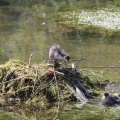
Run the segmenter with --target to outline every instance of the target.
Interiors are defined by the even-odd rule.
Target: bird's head
[[[109,94],[108,92],[105,92],[104,95],[106,98],[110,95]]]
[[[69,56],[65,56],[64,59],[65,61],[69,61],[70,59],[70,57]]]

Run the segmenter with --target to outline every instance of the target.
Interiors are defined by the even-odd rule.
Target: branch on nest
[[[72,66],[72,71],[70,71],[66,68],[67,69],[63,69],[65,70],[71,74],[72,78],[74,78],[75,82],[74,84],[72,81],[72,85],[76,88],[77,88],[77,92],[78,90],[80,91],[76,94],[79,94],[79,98],[81,95],[81,99],[84,95],[85,96],[88,98],[94,98],[88,90],[84,87],[80,81],[80,77],[76,75],[76,68],[74,64]]]

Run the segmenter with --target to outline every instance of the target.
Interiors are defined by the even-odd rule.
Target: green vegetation
[[[31,100],[35,97],[39,97],[44,98],[46,95],[46,100],[42,99],[44,100],[43,102],[48,101],[51,102],[49,103],[54,102],[58,100],[58,95],[57,97],[58,91],[56,85],[54,75],[52,70],[50,73],[49,69],[53,70],[52,69],[52,68],[47,67],[47,65],[43,64],[30,65],[26,62],[18,60],[9,60],[5,65],[1,65],[0,68],[0,82],[1,80],[0,87],[2,93],[6,99],[6,100],[10,101],[11,97],[13,100],[13,102],[19,100],[18,102],[20,101],[24,101]],[[72,82],[73,85],[75,81],[74,78],[69,74],[71,73],[63,71],[63,74],[65,74],[65,76],[63,76],[59,74],[57,74],[56,78],[58,82],[58,87],[60,94],[59,99],[64,102],[64,100],[66,101],[68,100],[73,101],[75,100],[76,101],[75,97],[71,91],[67,88],[66,84],[67,84],[71,85]],[[93,95],[98,96],[101,87],[102,89],[105,84],[100,84],[100,81],[96,80],[91,82],[91,81],[88,76],[81,75],[78,71],[77,75],[79,76],[82,83],[86,88],[90,90]],[[62,74],[62,70],[61,73]]]
[[[90,80],[93,81],[97,81],[95,80],[103,82],[104,81],[109,82],[107,81],[114,82],[120,83],[120,76],[115,74],[115,73],[112,72],[112,70],[107,70],[103,69],[105,70],[95,69],[81,69],[80,71],[85,75],[89,76]],[[118,69],[120,68],[115,68]]]
[[[7,113],[0,111],[0,120],[22,120],[20,119],[24,120],[25,119],[16,114],[16,116],[15,116],[12,114],[10,114],[6,112]]]
[[[77,119],[84,120],[111,120],[109,119],[119,120],[119,118],[120,112],[119,114],[120,107],[114,108],[116,107],[107,108],[103,108],[99,106],[87,105],[82,106],[85,108],[86,107],[89,109],[85,109],[79,108],[77,113],[74,115],[74,111],[72,110],[67,112],[67,115],[65,112],[61,112],[60,116],[58,117],[61,119],[66,119],[64,118],[74,120],[75,116]]]
[[[59,13],[59,19],[56,21],[60,24],[65,27],[69,30],[69,32],[73,33],[78,32],[84,32],[90,34],[104,34],[106,36],[111,36],[118,35],[118,37],[120,32],[119,15],[120,9],[118,8],[102,8],[99,8],[95,9],[85,9],[73,11],[67,12],[63,12]]]
[[[10,110],[8,111],[18,111],[18,113],[22,113],[20,111],[21,108],[28,109],[31,111],[29,112],[35,112],[36,110],[36,114],[40,113],[37,111],[41,111],[40,115],[44,116],[44,114],[43,110],[45,110],[47,115],[48,114],[53,113],[51,115],[51,116],[48,115],[48,118],[55,117],[54,115],[57,111],[57,107],[58,103],[61,110],[69,110],[73,109],[74,105],[72,104],[77,103],[82,103],[82,101],[78,100],[77,99],[74,93],[70,89],[69,90],[67,85],[72,86],[75,84],[75,80],[73,76],[69,73],[72,73],[61,69],[56,68],[56,79],[55,78],[54,74],[53,69],[52,67],[48,66],[44,63],[40,64],[31,64],[23,61],[17,60],[11,60],[2,65],[0,65],[0,81],[1,81],[0,85],[1,95],[5,100],[4,104],[3,106],[1,103],[1,105],[5,110],[5,108]],[[95,73],[91,72],[91,74],[94,78],[95,79],[89,78],[90,74],[90,71],[88,75],[81,71],[76,71],[76,75],[80,77],[80,81],[92,94],[92,95],[97,97],[103,93],[105,85],[106,85],[104,77],[104,75],[102,76]],[[20,108],[18,109],[12,109],[14,108],[9,106],[11,105],[17,105],[15,106]],[[101,83],[101,80],[99,76],[100,76],[104,79]],[[58,83],[56,85],[56,80],[57,80]],[[26,105],[22,103],[27,103]],[[33,108],[34,107],[33,111],[31,108]],[[6,107],[4,106],[6,103]],[[70,67],[69,70],[71,71]],[[59,92],[59,97],[58,95]]]

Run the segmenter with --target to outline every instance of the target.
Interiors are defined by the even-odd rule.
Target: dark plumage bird
[[[50,61],[59,60],[69,61],[70,59],[69,55],[62,49],[60,45],[57,45],[55,44],[51,46],[49,50],[49,59]]]
[[[107,92],[105,92],[102,98],[102,102],[107,104],[114,105],[115,104],[119,104],[120,102],[120,95],[116,93],[115,94],[111,94]]]

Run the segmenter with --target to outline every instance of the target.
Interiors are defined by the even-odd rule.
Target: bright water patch
[[[95,12],[93,12],[82,10],[80,13],[80,15],[78,15],[79,21],[78,19],[78,24],[81,23],[88,23],[90,26],[91,24],[95,26],[99,26],[104,27],[108,29],[120,29],[120,10],[119,10],[112,12],[112,8],[111,10],[105,9],[103,10],[99,10]]]
[[[85,10],[74,11],[70,13],[65,14],[67,15],[62,15],[66,18],[69,18],[72,23],[75,24],[85,24],[99,27],[103,27],[107,29],[116,30],[120,30],[120,10],[119,8],[115,8],[107,9],[109,8],[105,8],[103,9],[91,10],[87,10],[83,9]]]

